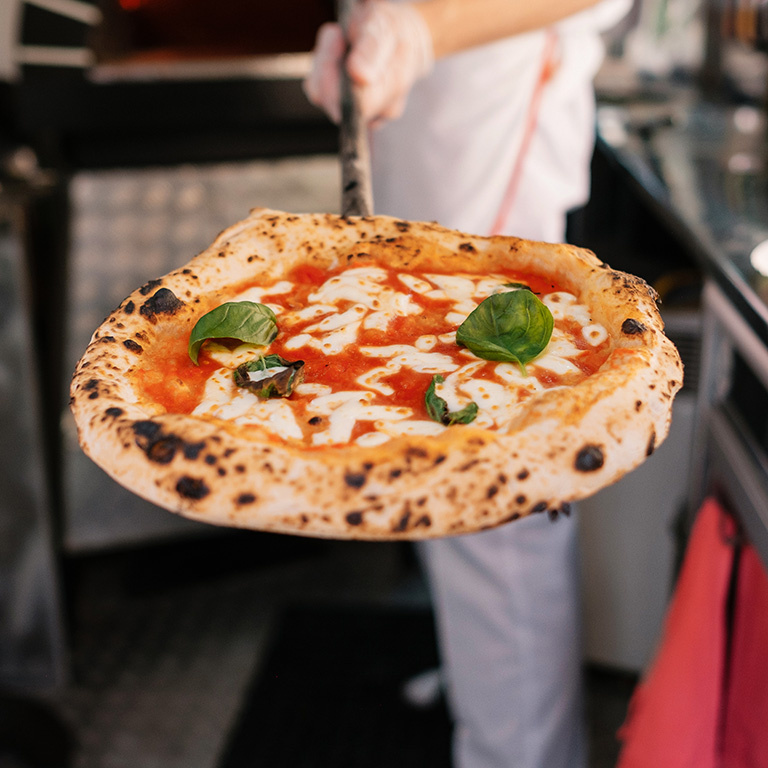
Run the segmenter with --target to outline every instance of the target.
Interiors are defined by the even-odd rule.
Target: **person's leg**
[[[546,515],[535,515],[500,528],[478,534],[427,542],[420,546],[432,590],[446,691],[455,723],[454,768],[578,768],[585,764],[578,588],[578,564],[576,520],[563,517],[553,522]]]

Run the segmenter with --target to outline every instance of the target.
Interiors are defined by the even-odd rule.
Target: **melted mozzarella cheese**
[[[474,296],[476,288],[473,280],[463,277],[450,275],[434,274],[428,274],[424,276],[441,289],[444,295],[455,300],[467,300]]]
[[[372,389],[386,396],[394,395],[394,391],[393,387],[379,380],[385,377],[389,376],[398,371],[400,367],[379,366],[369,370],[368,372],[356,378],[356,382],[367,389]]]
[[[247,289],[236,296],[232,301],[250,301],[258,303],[262,303],[263,297],[269,295],[277,295],[289,293],[294,287],[292,283],[288,281],[280,281],[274,285],[268,287],[254,286]]]
[[[455,344],[455,331],[421,336],[411,344],[358,347],[361,354],[384,361],[354,379],[360,390],[334,391],[328,384],[301,382],[294,392],[304,400],[307,413],[323,417],[323,429],[312,432],[311,441],[316,446],[348,444],[358,422],[369,423],[372,429],[354,440],[361,446],[379,445],[400,435],[438,435],[447,427],[425,418],[414,418],[411,408],[379,404],[375,398],[395,395],[395,388],[384,379],[404,369],[445,377],[434,390],[445,401],[450,412],[460,411],[473,401],[480,407],[473,426],[507,431],[528,397],[548,389],[534,374],[537,368],[560,376],[581,372],[573,361],[584,353],[564,330],[556,328],[544,352],[528,364],[529,375],[523,375],[519,365],[511,363],[488,364],[463,347],[450,355],[434,351],[438,343]],[[386,332],[395,317],[423,313],[423,309],[413,298],[414,294],[451,302],[445,320],[457,327],[489,294],[520,289],[499,274],[483,276],[397,273],[397,279],[409,293],[392,288],[387,270],[376,267],[357,267],[330,278],[309,295],[309,305],[298,309],[273,306],[283,328],[305,326],[283,344],[288,352],[310,347],[331,356],[358,342],[361,329],[375,329]],[[235,386],[231,370],[241,363],[265,353],[268,348],[243,344],[232,350],[210,341],[207,352],[227,368],[210,376],[203,399],[194,412],[247,424],[262,424],[285,438],[304,438],[289,398],[260,399],[253,393]],[[586,343],[596,348],[608,338],[607,330],[591,319],[589,310],[571,293],[557,292],[542,297],[556,321],[576,322]],[[255,300],[290,292],[293,287],[287,280],[268,288],[253,288],[238,295],[237,300]]]
[[[355,343],[362,320],[358,320],[342,327],[335,331],[329,332],[319,337],[314,336],[309,333],[301,333],[285,342],[285,350],[294,351],[306,346],[314,348],[328,355],[338,354],[350,344]]]
[[[308,406],[307,410],[328,416],[328,429],[312,434],[313,445],[330,445],[349,442],[354,428],[358,421],[386,424],[408,418],[412,413],[411,408],[370,404],[373,396],[370,392],[353,392],[345,391],[317,397]]]
[[[607,330],[602,325],[595,323],[582,327],[582,335],[585,341],[592,346],[598,346],[608,338]]]
[[[436,374],[456,370],[458,367],[450,356],[440,353],[422,352],[413,346],[400,344],[381,347],[366,346],[359,349],[362,354],[370,357],[389,358],[391,366],[406,367],[417,372]]]
[[[244,343],[239,345],[231,350],[221,344],[214,341],[209,341],[206,346],[206,351],[209,356],[222,365],[227,367],[233,369],[245,362],[252,360],[265,354],[266,347],[257,346],[252,344]]]
[[[428,282],[408,273],[398,273],[398,280],[408,287],[412,291],[419,294],[425,294],[432,290],[432,286]]]
[[[210,376],[206,384],[203,399],[193,411],[193,415],[200,415],[227,420],[243,425],[251,425],[256,424],[266,426],[273,432],[288,438],[301,439],[303,434],[290,405],[284,398],[274,398],[263,400],[247,389],[237,387],[234,382],[231,369],[221,369]]]
[[[281,315],[280,322],[281,326],[291,327],[299,323],[311,320],[316,320],[323,316],[338,312],[338,308],[332,304],[312,304],[299,310],[284,312]]]
[[[576,321],[580,326],[585,326],[591,323],[591,316],[589,310],[586,306],[579,304],[577,298],[573,294],[565,292],[554,292],[543,297],[542,301],[548,308],[556,321],[565,319]]]
[[[374,426],[378,431],[390,437],[410,435],[420,435],[427,436],[438,435],[446,429],[443,425],[433,421],[417,420],[406,420],[397,422],[387,421],[376,422]]]

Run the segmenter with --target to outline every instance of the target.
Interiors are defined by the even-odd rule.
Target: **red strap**
[[[532,138],[538,122],[542,96],[546,85],[555,73],[559,62],[556,54],[558,39],[557,33],[552,29],[547,29],[540,71],[531,99],[526,116],[524,131],[519,149],[508,185],[491,231],[491,235],[502,234],[504,226],[512,210],[516,197],[524,165],[529,151]]]

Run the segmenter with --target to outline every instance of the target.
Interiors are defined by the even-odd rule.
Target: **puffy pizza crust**
[[[673,397],[682,385],[682,367],[677,351],[665,335],[652,290],[640,279],[613,270],[586,250],[507,237],[475,237],[428,223],[413,223],[386,217],[341,218],[333,215],[297,215],[258,208],[245,220],[224,231],[211,246],[185,266],[136,290],[96,331],[72,378],[71,403],[83,450],[114,479],[142,497],[186,517],[214,524],[324,537],[366,539],[420,539],[479,531],[537,512],[559,510],[613,482],[641,463],[667,435]],[[375,447],[301,448],[252,427],[244,429],[227,422],[158,412],[134,386],[132,373],[153,341],[170,332],[187,337],[199,316],[231,295],[232,289],[255,278],[269,285],[297,264],[307,263],[326,268],[365,262],[372,257],[402,268],[485,272],[501,265],[548,277],[592,309],[593,319],[607,328],[614,348],[599,371],[576,386],[548,391],[532,400],[508,435],[457,424],[436,437],[406,436]]]

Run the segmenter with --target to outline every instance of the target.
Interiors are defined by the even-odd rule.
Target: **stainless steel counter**
[[[598,111],[598,128],[601,147],[615,158],[644,193],[648,201],[687,244],[700,265],[728,296],[759,336],[768,343],[768,258],[764,266],[766,274],[759,273],[750,258],[753,249],[768,238],[768,119],[762,111],[752,106],[730,107],[704,102],[691,90],[671,90],[649,98],[617,104],[602,104]]]
[[[692,90],[667,91],[643,98],[614,100],[599,107],[598,124],[600,150],[619,165],[641,200],[674,233],[706,275],[701,307],[704,319],[701,381],[699,386],[689,502],[692,516],[706,495],[714,493],[722,499],[740,521],[745,532],[768,565],[768,259],[759,245],[768,239],[768,121],[763,111],[753,106],[727,106],[705,102]]]

